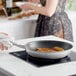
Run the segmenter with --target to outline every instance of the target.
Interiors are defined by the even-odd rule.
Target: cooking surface
[[[1,53],[0,56],[0,71],[6,75],[7,76],[48,76],[46,75],[51,76],[51,75],[54,76],[67,76],[71,75],[76,74],[76,61],[70,61],[68,62],[55,65],[51,65],[42,67],[38,68],[40,67],[35,67],[35,66],[28,63],[26,62],[28,61],[25,61],[19,58],[7,53]],[[28,42],[40,40],[49,40],[53,39],[51,40],[67,41],[53,36],[45,36],[47,37],[32,38],[27,39],[17,40],[16,43],[21,44],[23,45],[28,43]],[[7,51],[10,52],[17,52],[25,50],[18,47],[14,46],[12,48]],[[70,58],[73,59],[71,58],[75,59],[76,59],[76,58],[74,58],[76,54],[76,47],[71,51],[74,51],[72,55],[73,57]],[[69,42],[68,40],[67,42]],[[23,58],[23,55],[22,56]],[[13,75],[10,75],[11,74]]]
[[[14,52],[9,53],[27,62],[36,66],[37,67],[43,67],[44,66],[56,64],[69,62],[74,61],[76,61],[76,53],[75,52],[71,52],[69,56],[59,59],[46,59],[33,57],[29,55],[25,52],[25,49],[24,51]]]
[[[72,76],[76,76],[76,74],[72,74],[74,75],[69,75]]]

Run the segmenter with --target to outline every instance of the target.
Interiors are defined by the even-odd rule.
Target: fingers
[[[8,34],[3,32],[0,32],[0,34],[4,34],[4,35],[8,36]]]
[[[8,50],[8,48],[7,44],[10,44],[8,40],[9,39],[10,39],[9,35],[7,33],[1,32],[0,33],[0,39],[1,37],[0,42],[0,50]],[[8,39],[7,40],[7,38],[8,38]]]
[[[4,46],[1,42],[0,45],[0,50],[4,50]]]
[[[0,50],[8,50],[8,47],[4,46],[1,42],[0,44]]]
[[[20,8],[25,9],[25,5],[21,5]]]
[[[28,0],[29,2],[40,3],[40,0]]]
[[[31,9],[30,6],[30,4],[25,4],[19,7],[24,10],[28,10]]]
[[[22,5],[21,4],[20,9],[25,10],[25,5]]]

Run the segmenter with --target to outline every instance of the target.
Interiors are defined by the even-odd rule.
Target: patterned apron
[[[65,14],[65,10],[66,0],[59,0],[59,2],[56,10],[53,16],[49,17],[41,14],[40,13],[37,21],[37,25],[35,33],[35,37],[43,36],[52,35],[65,39],[71,41],[73,41],[72,29],[72,25],[71,22],[68,17],[66,13]],[[40,0],[42,5],[45,6],[46,5],[46,1],[48,0]]]

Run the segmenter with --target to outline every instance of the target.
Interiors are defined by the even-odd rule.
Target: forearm
[[[37,13],[42,14],[47,16],[51,16],[50,17],[54,14],[55,11],[52,11],[52,8],[49,12],[48,8],[41,6],[40,7],[38,6],[30,5],[31,9],[36,11]]]
[[[37,13],[45,15],[50,17],[55,13],[57,5],[59,0],[47,0],[46,3],[46,5],[44,6],[38,6],[36,3],[36,5],[31,3],[29,4],[22,5],[21,8],[25,10],[27,9],[31,9],[36,11]]]
[[[57,5],[59,0],[47,0],[46,5],[44,6],[39,7],[39,6],[30,5],[30,8],[41,14],[48,16],[50,16],[50,17],[55,13]]]

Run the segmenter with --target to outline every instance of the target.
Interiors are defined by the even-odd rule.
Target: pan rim
[[[38,53],[60,53],[68,51],[71,51],[73,47],[73,44],[69,42],[56,40],[35,40],[37,41],[32,41],[27,43],[26,46],[26,47],[32,51]],[[69,44],[69,45],[72,47],[63,51],[60,51],[56,52],[58,51],[52,52],[41,52],[33,50],[32,50],[29,48],[28,47],[28,45],[32,43],[33,42],[42,42],[45,41],[45,42],[50,41],[61,42]],[[27,49],[26,51],[28,51]]]

